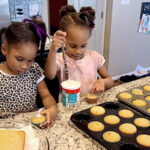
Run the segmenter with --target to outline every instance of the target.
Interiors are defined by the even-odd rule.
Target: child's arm
[[[0,112],[0,116],[2,116],[3,115],[1,109]]]
[[[104,92],[105,89],[111,88],[114,84],[114,83],[111,77],[108,72],[104,66],[102,66],[98,71],[98,72],[101,77],[101,79],[98,79],[94,84],[92,90],[92,92]]]
[[[56,118],[58,113],[58,109],[55,101],[53,97],[50,93],[48,89],[44,80],[40,81],[42,82],[39,82],[37,86],[38,92],[42,100],[42,102],[46,109],[40,114],[46,114],[47,116],[47,122],[42,124],[41,127],[45,128],[45,127],[49,128],[51,125],[52,127],[52,125]]]
[[[62,48],[65,42],[65,39],[66,33],[59,30],[54,34],[52,42],[48,56],[47,61],[46,59],[45,69],[45,73],[47,77],[47,78],[51,79],[55,78],[58,68],[58,65],[56,63],[56,53],[59,48]]]

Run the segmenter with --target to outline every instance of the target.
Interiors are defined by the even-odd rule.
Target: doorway
[[[60,8],[65,5],[67,5],[67,0],[59,0],[61,1],[54,0],[50,0],[49,3],[49,12],[50,16],[49,14],[50,26],[50,35],[53,35],[59,28],[59,23],[61,18],[59,12]]]

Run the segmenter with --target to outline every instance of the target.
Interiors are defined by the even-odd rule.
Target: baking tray
[[[140,117],[149,119],[138,112],[125,105],[121,103],[113,102],[107,102],[97,105],[98,106],[102,106],[105,110],[105,114],[101,116],[95,116],[90,113],[90,108],[77,112],[72,115],[70,119],[72,123],[72,126],[89,136],[93,139],[97,141],[98,143],[102,145],[109,150],[130,150],[128,149],[137,150],[150,150],[150,148],[146,148],[140,145],[136,142],[136,137],[140,134],[150,134],[150,126],[146,128],[136,127],[137,128],[137,132],[136,133],[132,135],[128,135],[122,134],[119,130],[119,126],[123,123],[130,123],[134,124],[134,119]],[[103,139],[103,133],[107,131],[113,131],[117,132],[121,136],[121,140],[119,142],[113,143],[108,142]],[[88,123],[92,121],[99,121],[104,124],[105,127],[103,131],[99,132],[93,132],[88,129]],[[104,117],[108,115],[115,115],[119,117],[120,119],[120,122],[116,125],[110,125],[105,123],[104,121]],[[134,117],[129,119],[122,118],[118,116],[118,111],[122,109],[126,109],[130,110],[134,113]]]
[[[141,86],[128,90],[121,92],[116,95],[119,100],[123,103],[137,110],[138,111],[139,111],[144,114],[148,116],[149,118],[150,116],[150,112],[147,111],[148,108],[150,108],[150,100],[148,101],[149,100],[145,100],[146,95],[147,96],[150,96],[150,91],[147,91],[142,88],[145,86]],[[142,106],[136,106],[131,103],[135,100],[137,99],[140,99],[145,101],[147,103],[146,105],[141,107]],[[123,93],[126,92],[132,95],[132,98],[130,99],[125,99],[120,97],[119,95],[122,93]],[[137,95],[132,92],[134,89],[139,89],[143,91],[143,95]]]

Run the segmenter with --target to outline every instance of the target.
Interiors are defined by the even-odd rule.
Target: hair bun
[[[95,10],[91,7],[81,7],[80,12],[82,15],[80,16],[84,15],[89,16],[87,17],[91,19],[90,20],[94,21],[95,19]]]
[[[75,8],[71,5],[66,5],[68,6],[62,6],[60,10],[60,13],[61,17],[62,17],[70,13],[72,13],[76,12]]]

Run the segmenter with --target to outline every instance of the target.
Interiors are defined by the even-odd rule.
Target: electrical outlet
[[[23,5],[17,5],[16,4],[15,9],[16,18],[20,18],[24,17],[24,12],[22,6]]]

